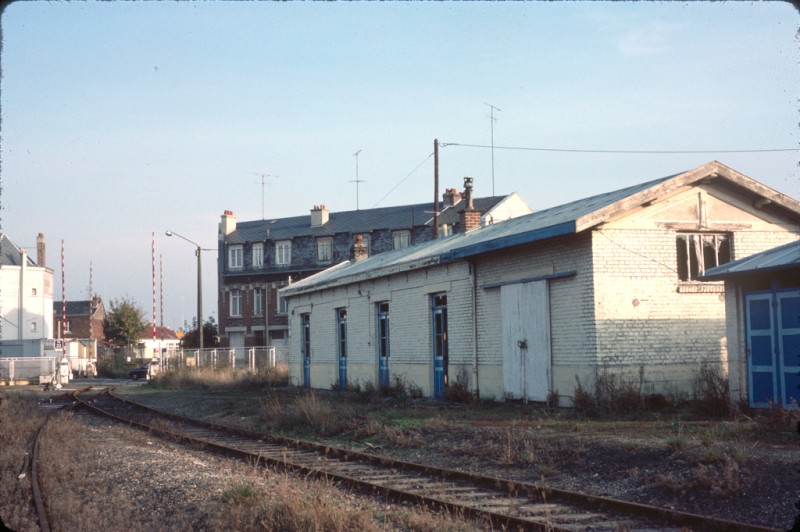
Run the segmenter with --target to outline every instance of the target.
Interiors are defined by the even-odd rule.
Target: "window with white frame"
[[[253,296],[253,316],[263,316],[264,305],[263,302],[264,293],[263,289],[259,288],[255,288]]]
[[[367,251],[367,255],[370,256],[372,255],[371,250],[371,242],[370,235],[368,234],[362,234],[362,242],[366,247]]]
[[[231,245],[228,250],[228,266],[230,270],[241,269],[243,266],[243,249],[241,245]]]
[[[401,230],[399,231],[394,231],[392,235],[393,235],[393,248],[396,249],[407,248],[410,244],[410,230]]]
[[[242,313],[242,296],[240,290],[232,290],[230,293],[230,317],[241,317]]]
[[[282,241],[277,241],[275,245],[276,246],[275,261],[276,265],[287,265],[291,264],[291,240],[284,240]]]
[[[332,251],[333,239],[330,237],[322,237],[316,239],[317,247],[317,262],[330,262],[332,259]]]
[[[277,297],[277,314],[288,314],[288,303],[287,299],[278,292]]]
[[[262,268],[264,263],[264,247],[262,242],[252,244],[252,268]]]
[[[679,280],[684,281],[695,281],[709,269],[731,261],[731,240],[729,234],[709,233],[680,233],[676,235],[677,255],[677,268]]]
[[[37,322],[32,320],[30,328],[30,332],[33,333],[37,332]]]

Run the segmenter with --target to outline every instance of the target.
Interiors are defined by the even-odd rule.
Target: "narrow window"
[[[229,246],[228,261],[229,269],[241,269],[243,266],[243,249],[241,245]]]
[[[253,268],[263,268],[264,248],[263,243],[258,243],[254,243],[252,247],[252,264]]]
[[[347,312],[346,308],[339,308],[337,311],[337,329],[339,358],[346,358],[347,354]]]
[[[278,314],[288,314],[288,303],[287,299],[278,292],[277,295],[277,310],[276,308]]]
[[[330,262],[332,259],[332,237],[323,237],[317,239],[317,262]]]
[[[676,236],[677,262],[678,277],[682,281],[695,281],[709,269],[731,261],[731,253],[730,236],[726,234],[713,234],[681,233]]]
[[[264,291],[260,288],[255,288],[253,296],[253,316],[263,316],[263,311],[264,307],[263,302],[263,297]]]
[[[36,321],[32,321],[31,324],[30,332],[33,333],[37,332],[37,323]]]
[[[301,314],[302,342],[301,348],[303,357],[309,359],[311,354],[310,345],[310,314],[306,313]]]
[[[433,296],[433,307],[432,307],[434,322],[434,352],[435,356],[440,357],[447,358],[448,352],[447,323],[447,298],[446,294],[437,294]]]
[[[242,298],[240,290],[232,290],[230,293],[230,317],[241,317],[242,313]]]
[[[402,230],[398,231],[393,231],[393,245],[394,249],[400,249],[408,247],[410,244],[410,230]]]
[[[32,288],[32,292],[31,295],[33,296],[37,296],[37,288]]]
[[[282,266],[291,264],[291,240],[285,240],[276,242],[276,258],[275,256],[276,265]]]
[[[378,348],[380,357],[388,357],[390,354],[390,342],[389,319],[389,302],[378,303]]]

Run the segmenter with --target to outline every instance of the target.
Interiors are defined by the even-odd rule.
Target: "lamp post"
[[[204,346],[203,337],[202,301],[202,278],[201,255],[202,250],[200,245],[185,237],[177,233],[170,230],[168,230],[164,233],[169,237],[176,236],[188,242],[196,247],[197,265],[197,305],[198,327],[199,347],[201,354]]]

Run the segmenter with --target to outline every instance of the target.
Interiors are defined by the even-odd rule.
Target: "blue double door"
[[[800,325],[800,290],[775,290],[768,292],[753,292],[745,296],[747,333],[749,401],[752,407],[763,407],[775,404],[791,407],[800,402]]]

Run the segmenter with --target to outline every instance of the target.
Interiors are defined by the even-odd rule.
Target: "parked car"
[[[148,378],[149,373],[150,369],[150,362],[149,362],[140,367],[132,368],[129,372],[129,377],[134,380],[138,380],[140,378]]]

